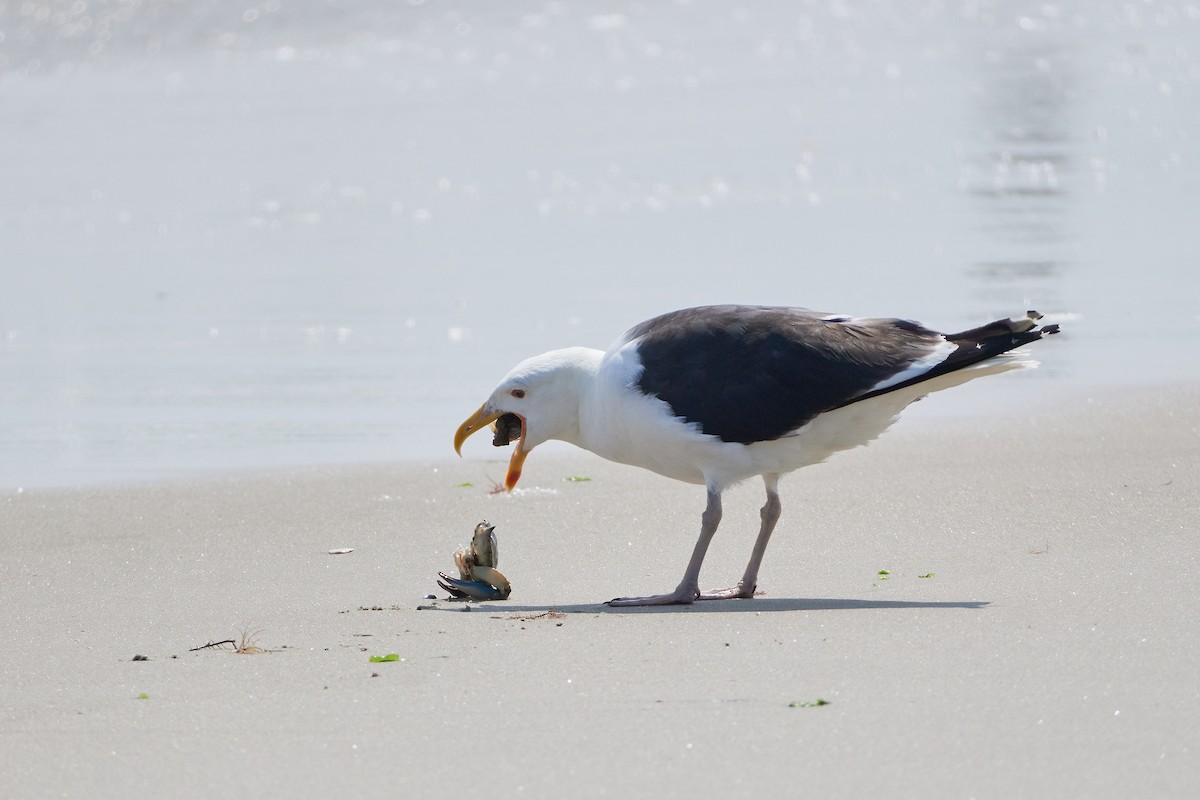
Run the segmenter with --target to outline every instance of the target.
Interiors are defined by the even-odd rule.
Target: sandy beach
[[[544,797],[673,797],[753,793],[823,797],[1192,797],[1200,783],[1200,646],[1195,635],[1200,603],[1190,581],[1200,566],[1200,388],[1181,387],[1151,392],[1098,394],[991,419],[897,426],[884,439],[785,480],[783,519],[763,569],[760,598],[669,609],[608,609],[601,600],[673,587],[692,544],[702,503],[700,490],[579,453],[531,456],[520,493],[489,494],[503,462],[468,459],[387,467],[318,469],[126,488],[8,492],[0,498],[0,600],[6,612],[0,662],[0,795],[7,797],[413,797],[439,794]],[[513,595],[508,602],[470,604],[423,600],[477,520],[495,522]],[[749,484],[728,494],[725,521],[702,575],[705,586],[735,581],[752,542],[760,490]],[[264,653],[195,647],[245,635]]]

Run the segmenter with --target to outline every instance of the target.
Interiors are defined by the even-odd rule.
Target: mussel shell
[[[521,420],[517,415],[509,413],[501,416],[493,423],[494,434],[493,445],[497,447],[505,446],[521,436]]]

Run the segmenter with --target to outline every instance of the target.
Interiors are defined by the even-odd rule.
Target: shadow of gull
[[[472,607],[480,611],[528,614],[538,614],[554,611],[570,614],[720,613],[744,613],[845,610],[932,609],[982,609],[989,605],[989,601],[917,601],[828,598],[760,598],[755,599],[707,600],[684,606],[611,607],[604,604],[517,605],[502,601],[471,603]],[[426,606],[424,610],[435,610],[459,612],[463,610],[463,603],[439,601],[437,606]]]

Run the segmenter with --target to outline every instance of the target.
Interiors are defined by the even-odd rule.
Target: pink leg
[[[751,556],[741,580],[735,585],[726,589],[707,591],[700,594],[698,600],[715,599],[752,598],[755,594],[758,572],[770,538],[781,513],[781,504],[777,488],[780,475],[770,474],[762,476],[766,485],[767,499],[760,512],[761,526]]]
[[[617,607],[632,606],[680,604],[691,604],[700,596],[698,581],[700,570],[709,545],[722,517],[722,505],[720,491],[710,487],[708,491],[708,499],[706,508],[702,516],[701,532],[682,580],[674,591],[666,594],[637,597],[628,597],[618,598],[608,601],[608,605]]]

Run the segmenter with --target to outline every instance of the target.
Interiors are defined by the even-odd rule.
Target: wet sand
[[[599,603],[611,596],[667,590],[681,575],[702,508],[701,490],[573,452],[531,457],[517,495],[488,494],[503,462],[469,459],[394,467],[321,469],[119,489],[10,492],[0,496],[0,585],[5,645],[0,651],[0,796],[241,796],[662,796],[802,792],[821,797],[1186,797],[1200,784],[1199,601],[1192,582],[1200,566],[1200,387],[1180,388],[1079,398],[1016,417],[897,427],[882,440],[784,481],[784,516],[761,575],[761,597],[671,609],[611,609]],[[473,605],[422,600],[481,518],[496,522],[511,600]],[[736,581],[753,538],[761,490],[749,484],[727,495],[726,515],[701,579],[707,587]],[[191,649],[245,634],[266,653],[238,655],[230,647]]]

